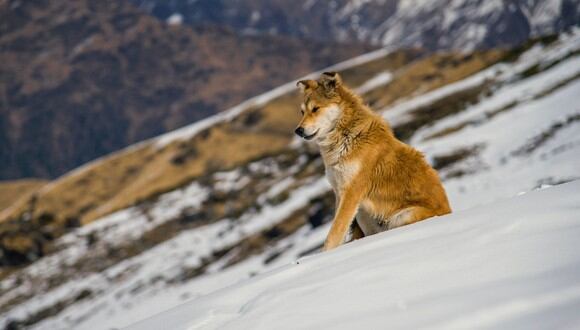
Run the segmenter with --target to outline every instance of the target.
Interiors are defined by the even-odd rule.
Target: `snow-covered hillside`
[[[275,270],[187,303],[129,327],[134,330],[181,329],[389,329],[462,329],[485,328],[518,329],[572,329],[580,326],[580,211],[580,180],[567,184],[530,193],[508,200],[433,219],[359,240],[331,252],[304,258]]]
[[[0,327],[19,326],[41,329],[107,329],[123,327],[189,300],[193,302],[149,323],[165,322],[163,328],[172,328],[165,318],[176,313],[180,327],[190,325],[222,327],[231,319],[240,324],[263,321],[266,328],[271,317],[282,320],[293,315],[278,312],[253,318],[267,308],[325,308],[324,302],[351,297],[355,303],[341,308],[368,309],[369,323],[390,315],[392,322],[404,322],[404,311],[426,315],[414,321],[417,327],[428,324],[450,329],[477,322],[490,326],[510,320],[522,327],[535,320],[522,313],[535,310],[548,313],[562,303],[561,319],[578,299],[573,267],[580,261],[574,251],[568,251],[578,233],[571,216],[578,213],[579,182],[503,202],[497,202],[543,186],[580,179],[580,110],[577,100],[580,93],[580,30],[547,44],[539,43],[512,60],[495,65],[462,80],[407,99],[380,110],[396,129],[415,127],[409,141],[423,152],[440,172],[455,212],[482,204],[486,206],[371,237],[324,256],[302,259],[316,252],[327,233],[333,202],[316,151],[297,139],[285,153],[265,156],[236,168],[195,179],[179,189],[98,220],[54,241],[56,252],[0,280]],[[225,114],[153,141],[158,146],[195,137],[204,126],[231,121],[246,111],[242,105]],[[367,95],[396,82],[401,72],[377,72],[354,88]],[[324,318],[303,317],[303,313],[287,324],[307,327],[327,324]],[[246,105],[271,101],[271,97],[289,92],[288,85],[250,101]],[[203,298],[207,294],[271,270],[257,280]],[[352,71],[381,52],[342,65]],[[351,292],[341,279],[368,280]],[[346,325],[361,320],[338,308]],[[309,297],[313,303],[287,307],[299,296]],[[159,244],[144,247],[137,245],[144,235]],[[466,102],[457,102],[466,91],[477,94]],[[375,284],[378,292],[393,291],[396,295],[373,295]],[[327,287],[325,277],[340,272]],[[484,296],[486,292],[498,288],[497,296]],[[373,272],[362,271],[370,264],[377,265]],[[450,313],[455,310],[481,314]],[[179,224],[183,230],[168,230]],[[269,290],[273,285],[282,287],[277,291]],[[399,285],[410,286],[404,293]],[[279,282],[287,278],[288,286]]]
[[[279,34],[326,41],[358,41],[369,42],[379,45],[398,47],[415,47],[420,46],[430,49],[469,49],[517,44],[535,36],[556,33],[578,24],[580,19],[579,0],[486,0],[482,1],[460,0],[346,0],[324,1],[309,0],[279,1],[260,0],[256,1],[182,0],[163,1],[155,0],[131,0],[142,8],[160,18],[171,22],[178,16],[183,22],[193,25],[207,23],[224,25],[249,34]]]
[[[435,163],[449,162],[449,166],[442,166],[440,172],[455,209],[493,201],[499,196],[511,196],[520,191],[528,191],[544,184],[555,184],[572,180],[580,176],[580,105],[577,100],[580,94],[580,38],[576,35],[565,38],[565,42],[547,51],[543,46],[537,45],[522,55],[517,63],[501,63],[461,81],[383,110],[388,121],[401,125],[412,119],[418,113],[430,111],[429,104],[477,86],[481,87],[492,82],[492,86],[484,97],[477,103],[468,105],[455,115],[448,116],[418,130],[411,139],[411,144],[423,151]]]

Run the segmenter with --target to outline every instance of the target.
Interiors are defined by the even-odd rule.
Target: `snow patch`
[[[392,73],[388,72],[383,72],[376,75],[357,88],[356,87],[356,91],[360,94],[364,94],[381,86],[382,86],[386,85],[392,81],[393,77]]]
[[[170,25],[181,25],[183,22],[183,17],[181,14],[177,13],[173,14],[167,18],[167,23]]]

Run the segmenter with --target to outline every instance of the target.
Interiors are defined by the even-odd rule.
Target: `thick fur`
[[[324,73],[319,80],[305,80],[298,83],[304,93],[304,102],[302,106],[303,117],[296,131],[301,136],[318,144],[325,165],[326,175],[335,192],[337,209],[331,228],[324,245],[324,250],[330,250],[344,243],[351,228],[354,239],[451,212],[445,191],[436,172],[425,160],[420,152],[396,139],[387,123],[364,104],[359,96],[343,85],[340,76],[336,73]]]

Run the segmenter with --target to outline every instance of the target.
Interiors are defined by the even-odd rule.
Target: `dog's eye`
[[[302,110],[300,111],[302,115],[304,115],[304,111]]]
[[[313,113],[317,112],[319,109],[319,107],[313,107],[312,110]]]

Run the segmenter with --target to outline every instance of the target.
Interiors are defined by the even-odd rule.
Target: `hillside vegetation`
[[[9,207],[15,204],[17,204],[19,199],[23,199],[27,200],[29,196],[33,193],[38,190],[47,183],[47,181],[36,179],[22,179],[24,180],[6,181],[4,182],[0,181],[0,212]]]

